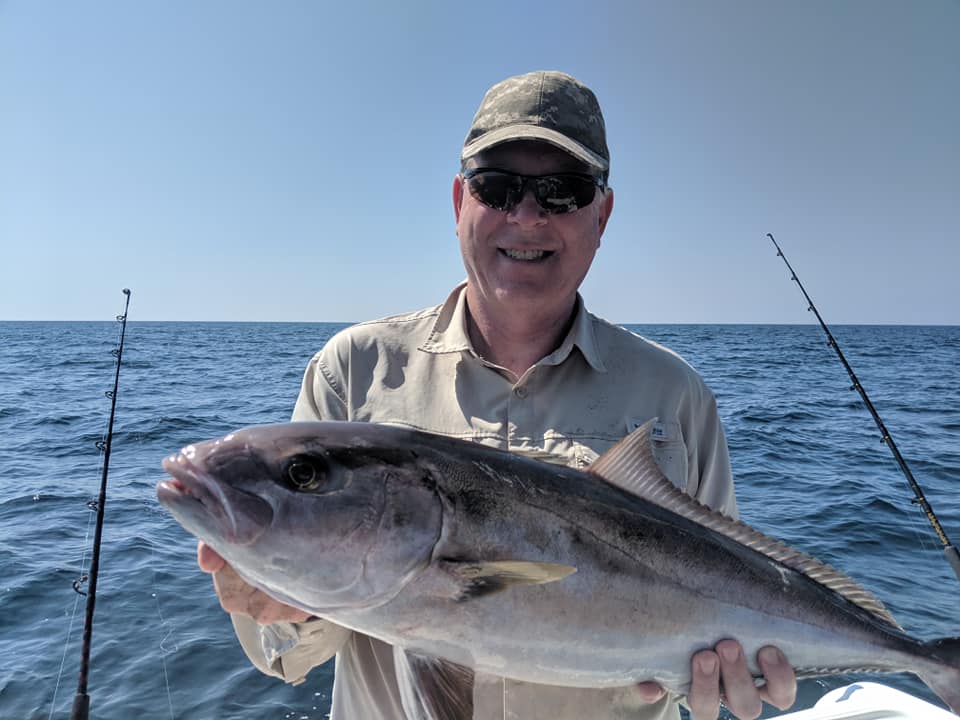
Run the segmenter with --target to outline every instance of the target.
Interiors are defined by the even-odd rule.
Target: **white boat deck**
[[[878,683],[861,682],[833,690],[822,697],[813,708],[779,716],[775,720],[956,720],[957,716],[918,698]]]

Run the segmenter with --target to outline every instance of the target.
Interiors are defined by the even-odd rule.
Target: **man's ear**
[[[604,196],[598,216],[599,235],[602,236],[613,210],[614,202],[614,194],[612,188],[608,188],[604,191]],[[598,246],[599,244],[599,236],[598,238]]]
[[[452,197],[455,216],[455,220],[458,225],[462,206],[464,188],[461,176],[458,174],[453,178]]]

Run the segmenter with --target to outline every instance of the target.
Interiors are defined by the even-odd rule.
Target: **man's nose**
[[[522,191],[521,198],[517,204],[508,214],[508,220],[521,224],[541,224],[546,222],[547,214],[537,201],[531,188],[530,183],[526,183]]]

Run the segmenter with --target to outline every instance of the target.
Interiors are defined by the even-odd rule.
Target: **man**
[[[729,515],[737,513],[727,451],[713,396],[696,373],[674,353],[588,314],[577,291],[593,260],[613,208],[613,192],[607,185],[609,158],[602,115],[593,92],[573,78],[558,72],[538,72],[506,79],[487,91],[461,151],[462,170],[453,180],[453,206],[467,278],[439,307],[354,326],[333,338],[309,363],[293,415],[294,420],[332,419],[389,423],[462,438],[583,468],[640,423],[657,416],[655,451],[658,463],[670,480],[704,503]],[[295,683],[336,653],[333,719],[403,718],[390,646],[280,604],[246,585],[213,551],[201,544],[197,552],[201,568],[212,573],[223,607],[231,612],[240,642],[257,668]],[[652,682],[621,689],[559,688],[478,675],[474,689],[474,718],[678,718],[677,701]],[[794,703],[794,671],[775,647],[763,648],[758,659],[768,681],[762,691],[754,687],[741,646],[731,638],[692,657],[692,686],[687,702],[695,720],[713,720],[719,713],[721,678],[727,707],[741,718],[758,717],[763,698],[783,709]]]

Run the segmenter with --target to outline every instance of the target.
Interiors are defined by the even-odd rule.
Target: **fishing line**
[[[94,500],[86,503],[88,508],[87,519],[84,538],[82,543],[78,570],[76,578],[72,583],[72,587],[75,592],[73,607],[64,644],[64,648],[52,698],[49,719],[52,720],[56,705],[56,700],[61,682],[66,658],[72,637],[73,628],[77,615],[77,610],[81,597],[85,597],[87,593],[81,589],[89,577],[86,571],[87,551],[89,544],[91,524],[95,518],[96,504]],[[97,476],[102,475],[104,464],[104,455],[102,447],[106,440],[108,425],[108,420],[104,420],[104,425],[100,434],[102,438],[95,444],[100,451],[98,458]],[[119,345],[121,331],[117,330],[117,341]]]
[[[161,639],[158,645],[161,659],[170,716],[171,720],[173,720],[174,715],[170,685],[165,659],[167,652],[176,652],[179,648],[176,644],[169,651],[165,644],[168,638],[173,634],[173,630],[168,624],[161,611],[159,599],[159,588],[156,579],[156,549],[154,544],[149,538],[145,538],[150,545],[151,551],[151,561],[150,565],[153,576],[153,592],[151,593],[155,601],[157,614],[160,619],[160,627],[166,629],[166,632]]]
[[[88,518],[81,556],[80,563],[80,572],[77,580],[74,581],[73,587],[76,592],[74,597],[74,601],[60,665],[51,703],[49,720],[52,720],[56,705],[56,699],[62,677],[66,657],[68,652],[74,624],[80,599],[83,594],[78,588],[81,583],[85,582],[87,576],[84,572],[86,557],[86,548],[89,541],[89,533],[92,515],[88,514]]]
[[[881,434],[881,440],[890,450],[914,494],[911,502],[920,506],[941,543],[945,557],[953,569],[956,576],[960,581],[960,552],[950,541],[906,462],[862,385],[841,350],[837,342],[772,234],[766,233],[777,249],[777,254],[784,262],[791,273],[791,279],[797,284],[808,303],[808,311],[813,312],[828,339],[828,345],[834,349],[852,381],[851,390],[857,390],[865,405],[872,416]]]
[[[125,287],[122,292],[126,296],[124,312],[116,318],[121,324],[120,343],[110,352],[116,359],[113,389],[104,393],[112,401],[106,437],[95,444],[103,453],[103,462],[100,489],[98,500],[88,503],[89,508],[96,510],[97,514],[90,568],[86,581],[88,589],[85,594],[80,588],[84,581],[83,576],[74,583],[74,589],[77,593],[86,595],[86,606],[81,651],[81,664],[79,674],[77,691],[74,698],[71,716],[72,720],[88,720],[90,700],[87,692],[93,621],[99,572],[99,564],[106,499],[106,490],[111,450],[120,372],[131,291]]]

